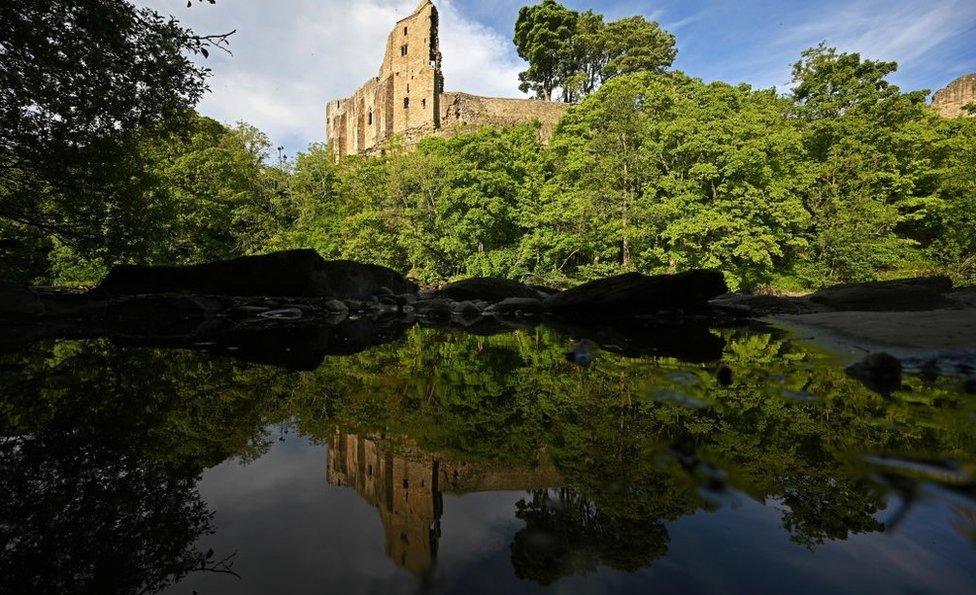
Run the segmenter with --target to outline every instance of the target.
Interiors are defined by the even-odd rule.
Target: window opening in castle
[[[406,27],[404,27],[403,32],[404,35],[406,36],[408,32],[408,28]]]
[[[425,108],[426,106],[426,99],[424,98],[422,98],[421,103],[422,108]]]
[[[401,56],[406,56],[408,52],[408,46],[409,45],[405,44],[401,47]]]
[[[368,113],[367,118],[367,123],[370,125],[372,125],[373,121],[373,114],[371,109]]]
[[[405,97],[403,103],[403,107],[405,108],[409,108],[409,101],[410,103],[409,97]]]

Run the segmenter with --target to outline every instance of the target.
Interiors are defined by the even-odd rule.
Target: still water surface
[[[483,334],[413,327],[365,349],[331,349],[319,360],[290,360],[284,351],[257,357],[254,345],[133,346],[96,339],[50,341],[0,355],[3,437],[1,446],[0,577],[4,592],[335,593],[515,592],[976,593],[976,503],[972,477],[976,456],[976,404],[953,376],[925,380],[910,375],[892,396],[878,395],[845,376],[839,363],[768,328],[678,329],[591,333],[600,342],[578,346],[579,333],[538,327]],[[286,345],[268,339],[266,350],[300,351],[307,334]],[[330,328],[329,345],[363,342],[361,335],[342,342]]]

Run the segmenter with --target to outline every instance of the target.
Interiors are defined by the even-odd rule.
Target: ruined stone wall
[[[328,101],[326,113],[327,135],[335,157],[352,154],[365,154],[376,151],[395,135],[418,138],[439,128],[440,107],[439,98],[443,90],[438,37],[438,13],[431,0],[424,0],[411,15],[399,21],[389,35],[383,61],[378,76],[369,80],[349,98]]]
[[[409,444],[398,444],[396,450],[387,440],[345,433],[337,428],[330,438],[325,475],[330,485],[351,487],[365,500],[378,509],[386,537],[387,554],[400,566],[417,573],[430,569],[436,557],[442,510],[442,492],[461,493],[480,491],[522,491],[562,486],[564,481],[549,459],[542,452],[536,464],[529,466],[478,464],[440,459]]]
[[[955,117],[966,114],[963,107],[971,103],[976,104],[976,72],[957,79],[944,88],[936,92],[933,96],[932,106],[942,115],[948,117]]]
[[[482,97],[460,92],[447,92],[442,95],[440,120],[442,129],[445,134],[452,134],[459,130],[487,125],[502,126],[538,121],[540,125],[540,138],[546,144],[551,139],[557,123],[569,108],[570,104],[533,99],[515,99]]]
[[[567,104],[536,100],[481,97],[459,92],[444,93],[438,37],[438,13],[431,0],[422,0],[415,12],[398,22],[389,35],[382,65],[378,76],[369,80],[350,97],[329,101],[326,109],[327,137],[334,156],[377,154],[386,149],[394,137],[399,138],[405,147],[410,147],[429,135],[451,136],[459,131],[487,125],[503,126],[537,121],[541,123],[540,138],[548,143],[559,119],[569,109]]]

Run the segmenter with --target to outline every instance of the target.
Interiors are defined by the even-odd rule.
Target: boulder
[[[838,311],[920,311],[946,308],[955,305],[944,294],[952,290],[952,281],[947,277],[927,277],[840,285],[824,289],[814,293],[808,298],[813,303],[823,305]]]
[[[502,315],[514,314],[517,315],[529,315],[543,313],[543,300],[535,298],[508,298],[490,306],[486,309],[486,313],[492,313]]]
[[[35,292],[25,287],[16,284],[0,282],[0,319],[18,319],[27,316],[35,316],[43,314],[45,309]]]
[[[545,311],[553,314],[589,317],[623,317],[648,314],[674,310],[689,312],[707,310],[709,300],[728,291],[722,274],[718,271],[702,270],[692,270],[681,273],[648,276],[637,273],[628,273],[590,282],[546,298],[544,302]]]
[[[382,291],[386,293],[416,293],[417,287],[398,273],[385,267],[342,260],[326,261],[313,249],[286,251],[189,266],[157,266],[123,265],[114,267],[98,286],[89,293],[93,295],[125,295],[171,293],[192,293],[239,296],[327,296],[343,299],[366,299]]]
[[[448,284],[436,292],[436,297],[446,298],[455,301],[473,301],[480,300],[490,303],[496,303],[508,298],[538,298],[546,297],[533,288],[508,279],[485,277],[477,277]]]
[[[727,294],[711,300],[710,305],[714,308],[728,314],[752,317],[757,317],[780,314],[806,314],[826,310],[827,308],[812,303],[805,299],[770,295],[738,294]]]
[[[902,366],[900,361],[892,355],[882,352],[870,354],[863,359],[845,368],[847,375],[858,380],[867,388],[878,393],[886,396],[899,389],[901,385],[902,375]]]
[[[421,316],[439,318],[450,318],[452,313],[452,302],[446,299],[440,298],[435,298],[417,301],[413,306],[417,315]]]
[[[721,359],[725,345],[725,340],[710,331],[706,325],[693,322],[681,322],[665,325],[637,320],[617,321],[600,320],[592,321],[559,317],[544,317],[544,325],[559,333],[577,339],[589,339],[605,350],[626,357],[668,357],[691,363],[711,363]]]

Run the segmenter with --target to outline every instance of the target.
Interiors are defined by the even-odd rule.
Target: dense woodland
[[[193,112],[210,74],[190,59],[225,49],[233,37],[195,34],[174,21],[118,0],[48,0],[3,7],[0,32],[0,274],[4,279],[47,284],[91,285],[114,263],[191,263],[293,247],[315,247],[323,256],[385,264],[427,284],[470,275],[494,275],[561,286],[621,271],[662,272],[698,267],[722,269],[733,288],[799,291],[838,282],[940,272],[966,283],[976,280],[976,118],[943,119],[926,105],[927,90],[905,91],[887,81],[897,64],[869,60],[822,45],[798,55],[789,90],[756,89],[744,84],[708,83],[670,68],[676,54],[675,37],[640,16],[606,24],[600,14],[572,12],[552,0],[521,9],[513,41],[529,68],[520,76],[523,90],[575,103],[545,147],[533,125],[470,130],[449,139],[429,138],[410,151],[393,147],[380,157],[350,157],[334,164],[325,145],[313,145],[290,160],[275,160],[268,136],[245,124],[226,126]]]

